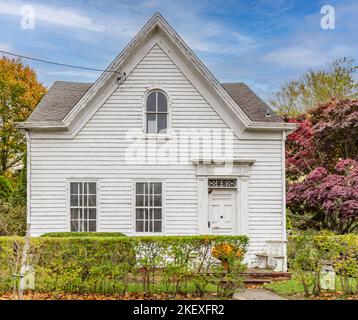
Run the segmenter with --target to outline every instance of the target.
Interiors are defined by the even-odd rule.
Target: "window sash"
[[[161,128],[164,129],[166,134],[166,132],[168,128],[168,100],[166,96],[160,91],[152,91],[148,96],[147,98],[145,110],[145,121],[146,133],[149,134],[160,134],[160,132],[158,132],[159,116],[158,115],[162,114],[166,115],[166,118],[165,127]],[[158,100],[158,93],[160,93],[164,95],[166,99],[166,111],[159,111]],[[155,95],[155,111],[148,110],[148,99],[149,95],[154,93]],[[148,115],[155,115],[155,121],[153,121],[155,124],[155,132],[149,132],[148,117]]]
[[[163,199],[162,182],[136,182],[135,195],[135,228],[136,232],[162,232],[163,216]]]
[[[95,232],[97,228],[96,229],[97,219],[97,201],[98,203],[97,194],[97,183],[90,181],[70,181],[70,228],[71,232]]]

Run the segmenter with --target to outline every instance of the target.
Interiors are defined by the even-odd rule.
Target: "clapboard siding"
[[[143,108],[144,94],[149,87],[156,86],[165,90],[170,97],[170,114],[172,130],[189,129],[228,129],[227,125],[187,79],[167,55],[156,45],[143,59],[123,83],[99,109],[77,135],[73,140],[31,139],[31,234],[36,235],[52,231],[67,231],[67,179],[72,178],[90,178],[98,180],[100,186],[98,231],[118,231],[133,234],[133,179],[160,179],[164,182],[165,195],[164,228],[166,234],[195,234],[199,232],[197,185],[195,169],[190,162],[178,164],[136,164],[126,162],[126,151],[136,138],[147,144],[153,143],[142,138]],[[249,185],[249,214],[250,258],[254,259],[254,253],[262,249],[267,239],[281,239],[282,231],[282,190],[281,141],[277,136],[275,140],[258,140],[252,132],[252,139],[241,140],[234,138],[234,157],[255,159],[255,163],[251,166]],[[159,148],[164,147],[169,151],[175,149],[175,139],[157,142]],[[158,162],[166,158],[162,155],[153,154]],[[215,140],[220,147],[222,137],[216,135]],[[193,133],[188,131],[184,136],[192,137]],[[220,156],[221,150],[217,150],[215,155]],[[138,130],[128,134],[128,130]]]

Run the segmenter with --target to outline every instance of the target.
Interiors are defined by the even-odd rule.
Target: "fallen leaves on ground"
[[[192,300],[215,299],[218,295],[214,293],[208,296],[203,297],[199,297],[191,294],[178,294],[175,296],[165,293],[155,293],[151,294],[141,293],[127,293],[123,295],[115,294],[79,293],[57,293],[35,292],[28,291],[24,293],[23,299],[26,300],[176,300]],[[0,300],[14,300],[13,293],[11,292],[7,292],[0,295]]]

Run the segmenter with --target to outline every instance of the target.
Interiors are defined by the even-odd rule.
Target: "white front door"
[[[209,195],[209,221],[208,225],[210,233],[215,234],[234,234],[234,219],[236,212],[236,190],[227,190],[213,189]]]

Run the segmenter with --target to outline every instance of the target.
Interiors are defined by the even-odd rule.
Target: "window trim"
[[[166,233],[166,198],[166,182],[164,179],[154,178],[135,178],[132,182],[132,235],[139,236],[161,235],[165,235]],[[160,232],[137,232],[136,229],[136,183],[141,183],[156,182],[161,182],[162,184],[162,231]]]
[[[172,101],[167,89],[157,86],[152,86],[145,91],[142,102],[143,109],[142,116],[143,117],[142,122],[143,133],[145,137],[146,138],[165,138],[165,139],[170,137],[171,121],[171,109]],[[167,129],[166,133],[147,133],[147,100],[149,95],[155,91],[159,91],[164,94],[167,100]]]
[[[98,178],[82,177],[78,178],[72,177],[66,179],[66,214],[66,228],[67,232],[72,232],[71,229],[71,213],[70,192],[70,186],[71,182],[92,182],[96,183],[96,231],[94,232],[100,232],[99,228],[100,224],[100,189],[101,191],[100,185],[100,181]]]

